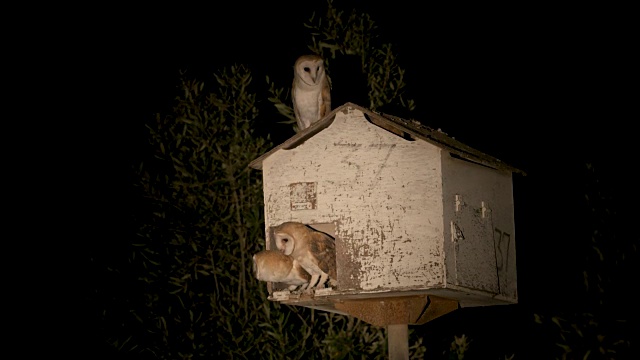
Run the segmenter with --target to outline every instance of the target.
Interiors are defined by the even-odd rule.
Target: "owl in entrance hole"
[[[310,274],[301,267],[299,263],[290,256],[286,255],[279,251],[275,250],[263,250],[253,255],[253,271],[255,276],[258,280],[282,283],[288,285],[288,289],[292,291],[300,286],[300,290],[304,290],[307,286],[311,278]]]
[[[298,131],[302,131],[328,114],[331,110],[331,106],[330,83],[325,71],[323,58],[317,55],[303,55],[298,58],[294,65],[294,78],[292,88],[292,96],[293,108],[298,127]]]
[[[327,283],[333,287],[337,284],[336,265],[335,240],[327,234],[316,230],[302,223],[296,222],[285,222],[273,228],[273,233],[277,249],[286,255],[290,255],[295,260],[312,276],[306,289],[323,288]]]

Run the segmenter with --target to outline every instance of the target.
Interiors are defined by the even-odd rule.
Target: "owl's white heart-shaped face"
[[[295,240],[290,234],[284,233],[275,233],[275,241],[277,249],[286,255],[291,255],[294,249],[295,245]]]
[[[297,74],[304,83],[308,85],[318,85],[321,78],[324,73],[324,67],[322,59],[314,59],[312,60],[306,60],[299,63],[296,65]]]

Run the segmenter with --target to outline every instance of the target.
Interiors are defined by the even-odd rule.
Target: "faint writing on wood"
[[[317,208],[317,201],[316,182],[299,182],[289,184],[290,191],[291,211],[301,210],[311,210]]]

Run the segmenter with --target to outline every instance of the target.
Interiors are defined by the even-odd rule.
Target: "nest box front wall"
[[[299,221],[335,236],[336,243],[338,291],[373,292],[436,288],[445,287],[443,236],[444,227],[442,195],[441,149],[422,140],[410,141],[395,135],[369,122],[361,111],[351,108],[337,113],[332,124],[297,147],[288,150],[280,149],[263,160],[263,169],[267,247],[274,249],[269,228],[285,221]]]

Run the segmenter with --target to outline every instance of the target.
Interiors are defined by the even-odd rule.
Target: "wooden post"
[[[387,326],[388,338],[388,352],[390,360],[409,360],[408,329],[408,324],[391,324]]]

